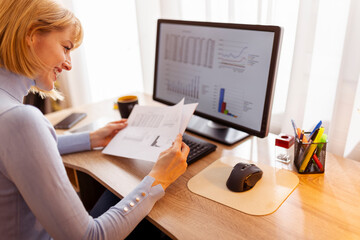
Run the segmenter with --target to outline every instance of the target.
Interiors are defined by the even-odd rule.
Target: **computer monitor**
[[[170,105],[178,103],[184,97],[186,103],[199,103],[194,115],[186,130],[229,145],[237,142],[251,134],[262,138],[268,135],[274,89],[280,49],[282,29],[277,26],[255,25],[186,21],[159,19],[157,26],[157,37],[153,96],[154,100]]]

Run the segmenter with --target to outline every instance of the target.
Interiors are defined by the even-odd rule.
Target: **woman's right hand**
[[[149,176],[155,178],[153,185],[161,184],[164,190],[173,182],[186,171],[187,165],[186,160],[190,150],[186,144],[182,142],[182,135],[178,134],[172,146],[160,154],[158,159],[151,171],[150,170]]]

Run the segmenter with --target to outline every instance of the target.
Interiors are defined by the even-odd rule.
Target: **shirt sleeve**
[[[140,184],[129,194],[117,204],[109,209],[108,211],[93,221],[90,221],[85,235],[85,239],[124,239],[149,212],[157,200],[161,198],[164,194],[164,190],[160,184],[153,187],[151,186],[155,179],[147,175]]]
[[[58,142],[58,148],[61,155],[71,153],[77,152],[86,151],[91,149],[89,132],[85,132],[83,133],[77,133],[66,135],[59,135],[57,136]]]
[[[93,219],[87,212],[68,179],[58,149],[55,132],[51,125],[37,109],[27,106],[23,106],[14,109],[6,113],[11,120],[6,129],[1,130],[10,137],[6,144],[5,167],[8,178],[14,183],[32,212],[53,239],[112,239],[123,238],[134,229],[137,224],[148,214],[155,203],[164,195],[164,191],[160,185],[152,187],[154,179],[146,176],[141,183],[127,196],[97,219]]]

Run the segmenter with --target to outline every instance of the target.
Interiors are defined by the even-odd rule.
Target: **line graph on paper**
[[[217,56],[218,60],[219,68],[229,69],[235,72],[241,73],[247,70],[245,69],[258,63],[259,56],[250,52],[249,43],[235,40],[231,40],[219,39],[218,46],[218,54]]]

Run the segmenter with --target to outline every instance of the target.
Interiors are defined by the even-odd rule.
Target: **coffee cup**
[[[126,95],[128,96],[123,96],[118,98],[117,103],[121,118],[128,118],[133,108],[137,103],[138,105],[138,100],[137,96],[133,95]]]

